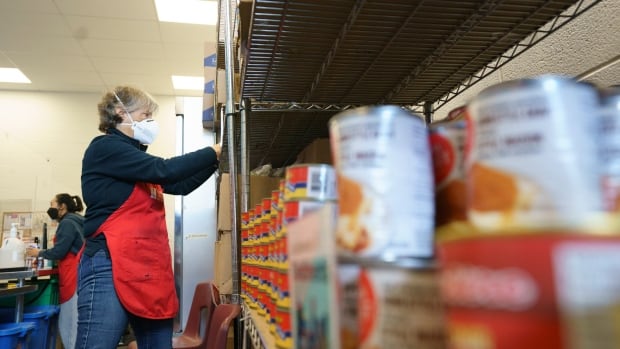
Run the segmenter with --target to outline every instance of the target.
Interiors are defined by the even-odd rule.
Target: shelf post
[[[431,124],[433,117],[432,119],[433,111],[433,103],[431,102],[425,102],[424,105],[424,118],[426,125]]]

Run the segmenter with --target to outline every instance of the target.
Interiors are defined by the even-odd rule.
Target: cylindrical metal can
[[[601,113],[600,136],[603,192],[606,210],[612,212],[616,212],[620,211],[620,86],[602,91],[601,96]]]
[[[427,257],[433,255],[433,240],[434,194],[430,154],[427,129],[422,119],[396,106],[363,107],[341,113],[330,119],[329,125],[339,196],[339,213],[336,233],[339,253],[374,258],[394,259],[404,257]]]
[[[284,200],[302,199],[329,200],[337,200],[335,172],[332,166],[325,164],[301,164],[287,167],[285,177],[286,182],[285,187]]]
[[[427,259],[410,259],[401,263],[385,263],[366,260],[356,261],[354,265],[359,266],[358,285],[358,310],[359,348],[364,349],[401,348],[442,349],[446,348],[447,338],[443,307],[439,291],[439,284],[437,270],[432,261]]]
[[[556,76],[542,76],[537,78],[511,81],[493,86],[481,92],[469,105],[468,143],[466,168],[467,176],[468,200],[467,204],[468,218],[478,229],[493,231],[547,229],[556,227],[581,230],[594,229],[593,225],[602,209],[597,139],[599,118],[593,116],[599,114],[597,93],[591,86]]]
[[[466,198],[464,156],[466,125],[464,120],[431,125],[429,129],[429,137],[433,161],[433,169],[435,181],[435,221],[437,227],[456,221],[464,221],[467,219],[465,206]]]

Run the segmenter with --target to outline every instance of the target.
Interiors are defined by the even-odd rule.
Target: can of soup
[[[427,130],[422,119],[396,106],[360,107],[338,114],[329,120],[330,137],[337,177],[337,187],[339,195],[339,213],[336,233],[339,252],[343,255],[354,255],[372,258],[394,259],[404,257],[425,257],[433,255],[434,195],[430,153]]]
[[[439,291],[439,284],[437,270],[432,261],[427,259],[408,259],[398,263],[385,263],[366,260],[358,261],[353,261],[360,269],[358,277],[358,310],[359,348],[363,349],[402,348],[433,349],[446,349],[447,339],[443,308]]]
[[[465,206],[466,198],[464,156],[466,129],[465,120],[457,121],[440,123],[430,126],[429,131],[429,137],[433,163],[433,170],[435,182],[435,221],[437,227],[456,221],[466,221],[466,210]]]
[[[285,177],[286,182],[285,187],[284,200],[303,199],[313,199],[323,201],[337,200],[335,172],[332,166],[325,164],[301,164],[287,167]]]
[[[620,211],[620,87],[615,87],[601,91],[601,111],[600,136],[603,192],[605,203],[605,210],[612,212],[616,212]]]
[[[537,78],[511,81],[493,86],[482,91],[469,105],[467,176],[468,200],[467,204],[468,218],[478,229],[489,231],[539,230],[557,227],[583,230],[596,229],[594,222],[602,209],[597,140],[598,128],[598,100],[597,93],[591,86],[556,76],[542,76]]]

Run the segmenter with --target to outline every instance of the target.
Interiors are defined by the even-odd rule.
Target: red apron
[[[102,233],[105,235],[112,262],[112,270],[115,289],[120,301],[126,309],[133,314],[144,318],[157,319],[166,319],[174,317],[178,310],[178,301],[175,288],[168,235],[166,226],[162,187],[158,185],[137,182],[131,195],[101,226],[94,235]]]
[[[78,266],[81,254],[82,254],[83,248],[76,254],[68,252],[66,256],[58,262],[59,298],[59,303],[61,304],[69,300],[75,293],[77,288],[78,270]],[[56,237],[54,237],[54,242],[56,242]]]

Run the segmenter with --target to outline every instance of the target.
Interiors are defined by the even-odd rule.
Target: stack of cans
[[[422,118],[395,106],[360,108],[338,114],[329,121],[330,134],[339,195],[339,211],[335,233],[339,258],[340,302],[340,348],[408,348],[441,349],[446,347],[446,337],[436,268],[434,261],[434,197],[431,159],[427,128]]]
[[[437,220],[438,254],[441,267],[441,294],[446,305],[451,347],[455,349],[471,348],[471,343],[488,343],[488,347],[511,349],[530,348],[562,349],[569,348],[616,348],[620,342],[620,331],[607,325],[617,316],[620,299],[616,277],[620,271],[620,240],[618,236],[618,199],[620,191],[620,94],[617,89],[601,93],[593,86],[560,76],[541,76],[533,78],[510,81],[486,88],[468,104],[464,112],[466,123],[455,121],[431,125],[431,143],[433,148],[438,214]]]
[[[327,202],[335,201],[337,197],[335,172],[332,166],[325,164],[301,164],[287,167],[285,175],[284,191],[282,197],[283,216],[278,237],[279,244],[278,255],[279,266],[277,274],[279,295],[276,306],[276,347],[283,349],[293,348],[291,310],[287,237],[287,226],[307,214],[320,208]]]

